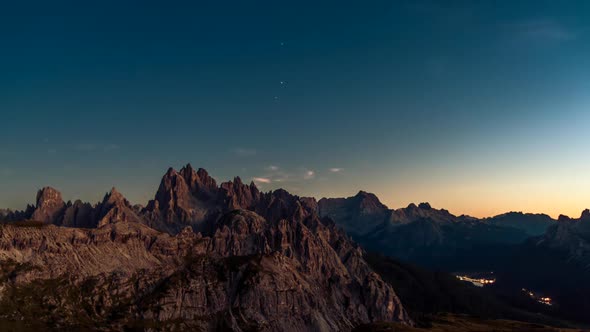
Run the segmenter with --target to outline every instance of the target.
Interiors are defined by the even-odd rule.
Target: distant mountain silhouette
[[[585,210],[577,220],[562,215],[557,221],[544,214],[527,214],[520,212],[511,212],[488,218],[480,219],[467,216],[456,216],[443,209],[434,209],[428,203],[412,204],[405,208],[391,210],[378,202],[376,196],[362,192],[353,197],[345,199],[321,199],[318,204],[321,216],[333,218],[337,225],[342,225],[365,249],[426,267],[448,271],[495,271],[499,281],[494,287],[502,294],[512,297],[524,287],[552,295],[557,304],[553,310],[562,317],[590,323],[586,313],[590,311],[590,287],[587,281],[590,277],[590,210]],[[375,209],[359,209],[358,198],[361,194],[365,197],[371,197]]]
[[[507,213],[488,218],[483,219],[483,221],[497,226],[510,227],[520,229],[524,231],[531,236],[543,235],[549,227],[557,223],[556,220],[545,214],[534,214],[518,212],[509,212]]]
[[[353,197],[330,199],[323,198],[318,202],[320,215],[331,218],[342,227],[357,241],[366,248],[394,257],[424,265],[438,268],[457,269],[469,267],[471,262],[480,260],[480,255],[484,252],[494,251],[494,247],[521,243],[531,236],[538,235],[557,222],[547,216],[517,213],[508,213],[490,218],[480,219],[464,215],[456,216],[444,209],[434,209],[429,203],[411,204],[404,208],[392,210],[381,203],[375,195],[361,191]]]

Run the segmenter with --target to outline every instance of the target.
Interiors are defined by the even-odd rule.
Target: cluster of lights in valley
[[[456,278],[462,281],[469,282],[474,285],[478,287],[482,287],[493,284],[497,281],[495,278],[486,279],[488,278],[477,278],[471,277],[464,275],[456,275]],[[531,291],[524,288],[520,289],[529,297],[534,300],[542,304],[550,306],[553,305],[552,298],[545,296],[538,295]]]

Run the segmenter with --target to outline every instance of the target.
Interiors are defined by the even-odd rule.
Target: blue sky
[[[590,3],[586,1],[321,1],[215,2],[107,1],[98,3],[29,1],[1,5],[0,12],[0,189],[0,207],[20,208],[33,200],[36,189],[49,184],[62,191],[66,199],[97,200],[115,184],[132,202],[144,203],[153,196],[161,176],[169,166],[179,168],[188,162],[207,169],[221,182],[239,174],[246,181],[254,179],[265,190],[282,187],[298,194],[320,197],[353,195],[360,189],[377,193],[388,206],[397,207],[424,200],[456,212],[483,216],[511,210],[574,214],[590,206],[588,152],[590,112]]]

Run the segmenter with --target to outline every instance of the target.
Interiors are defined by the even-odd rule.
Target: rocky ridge
[[[455,216],[447,210],[433,208],[429,203],[424,202],[417,205],[413,203],[404,208],[390,209],[379,201],[376,195],[361,191],[354,196],[346,198],[323,198],[318,201],[320,215],[330,217],[351,234],[362,236],[379,231],[384,228],[406,225],[421,220],[427,220],[444,225],[453,223],[457,224],[484,224],[521,230],[531,236],[541,235],[551,226],[558,222],[547,215],[516,212],[510,212],[492,217],[480,219],[466,215]]]
[[[564,216],[559,216],[559,222],[549,228],[546,233],[539,237],[535,238],[530,241],[537,247],[543,247],[567,253],[567,261],[579,262],[588,271],[590,271],[590,210],[586,209],[581,214],[579,218],[575,219]]]
[[[458,216],[451,214],[448,210],[433,208],[429,203],[411,204],[404,208],[390,209],[380,202],[374,194],[361,191],[357,195],[347,198],[322,198],[318,203],[320,216],[331,218],[366,249],[422,265],[439,268],[464,268],[455,264],[469,265],[476,262],[480,256],[492,254],[497,246],[515,245],[523,242],[530,237],[542,233],[556,222],[547,216],[517,213],[509,213],[490,218],[480,219],[464,215]]]

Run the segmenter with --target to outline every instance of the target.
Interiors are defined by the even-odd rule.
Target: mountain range
[[[357,195],[347,198],[325,198],[318,201],[320,217],[330,217],[366,249],[410,263],[450,273],[494,271],[497,281],[492,287],[504,296],[509,293],[514,294],[523,288],[532,289],[551,296],[556,301],[551,310],[568,319],[590,322],[586,313],[590,310],[590,287],[587,281],[590,277],[590,210],[584,210],[578,219],[561,216],[556,220],[544,214],[527,214],[519,212],[511,212],[492,217],[480,219],[464,215],[456,216],[443,209],[432,208],[428,203],[412,204],[405,208],[393,210],[382,204],[375,195],[361,191]]]
[[[179,329],[249,331],[253,330],[286,331],[318,330],[323,331],[347,331],[360,324],[384,320],[413,324],[392,287],[373,272],[363,258],[363,251],[329,220],[319,218],[314,200],[293,196],[282,189],[262,194],[254,184],[246,185],[238,178],[219,185],[203,170],[195,170],[189,164],[178,172],[170,168],[164,176],[154,198],[146,207],[133,206],[114,188],[97,204],[63,202],[59,191],[46,187],[39,191],[35,205],[18,212],[4,211],[5,222],[0,229],[0,257],[2,268],[0,311],[2,318],[8,321],[34,321],[45,326],[74,328],[107,327],[124,329],[175,326]]]
[[[499,264],[491,249],[501,248],[502,253],[524,245],[534,255],[540,255],[532,249],[563,253],[572,266],[588,266],[589,211],[585,211],[580,219],[560,218],[558,222],[545,215],[510,213],[484,219],[455,215],[423,203],[396,210],[388,209],[375,195],[362,191],[350,198],[325,198],[318,200],[293,195],[282,189],[262,193],[254,183],[246,184],[239,178],[219,184],[203,169],[194,169],[190,164],[177,171],[171,168],[165,173],[154,196],[145,206],[132,205],[115,187],[96,205],[80,201],[65,202],[57,190],[47,186],[38,191],[35,203],[20,211],[0,210],[0,329],[151,330],[308,331],[349,331],[358,326],[386,321],[414,327],[425,314],[436,314],[438,310],[497,318],[535,320],[512,302],[457,281],[447,273],[456,268],[494,267],[501,273],[508,273],[510,264]],[[405,263],[390,263],[386,257],[370,255],[366,250],[401,259]],[[410,264],[445,270],[432,275]],[[474,298],[485,305],[475,308],[469,304]],[[579,314],[566,317],[580,321]],[[525,280],[513,276],[505,280]]]

